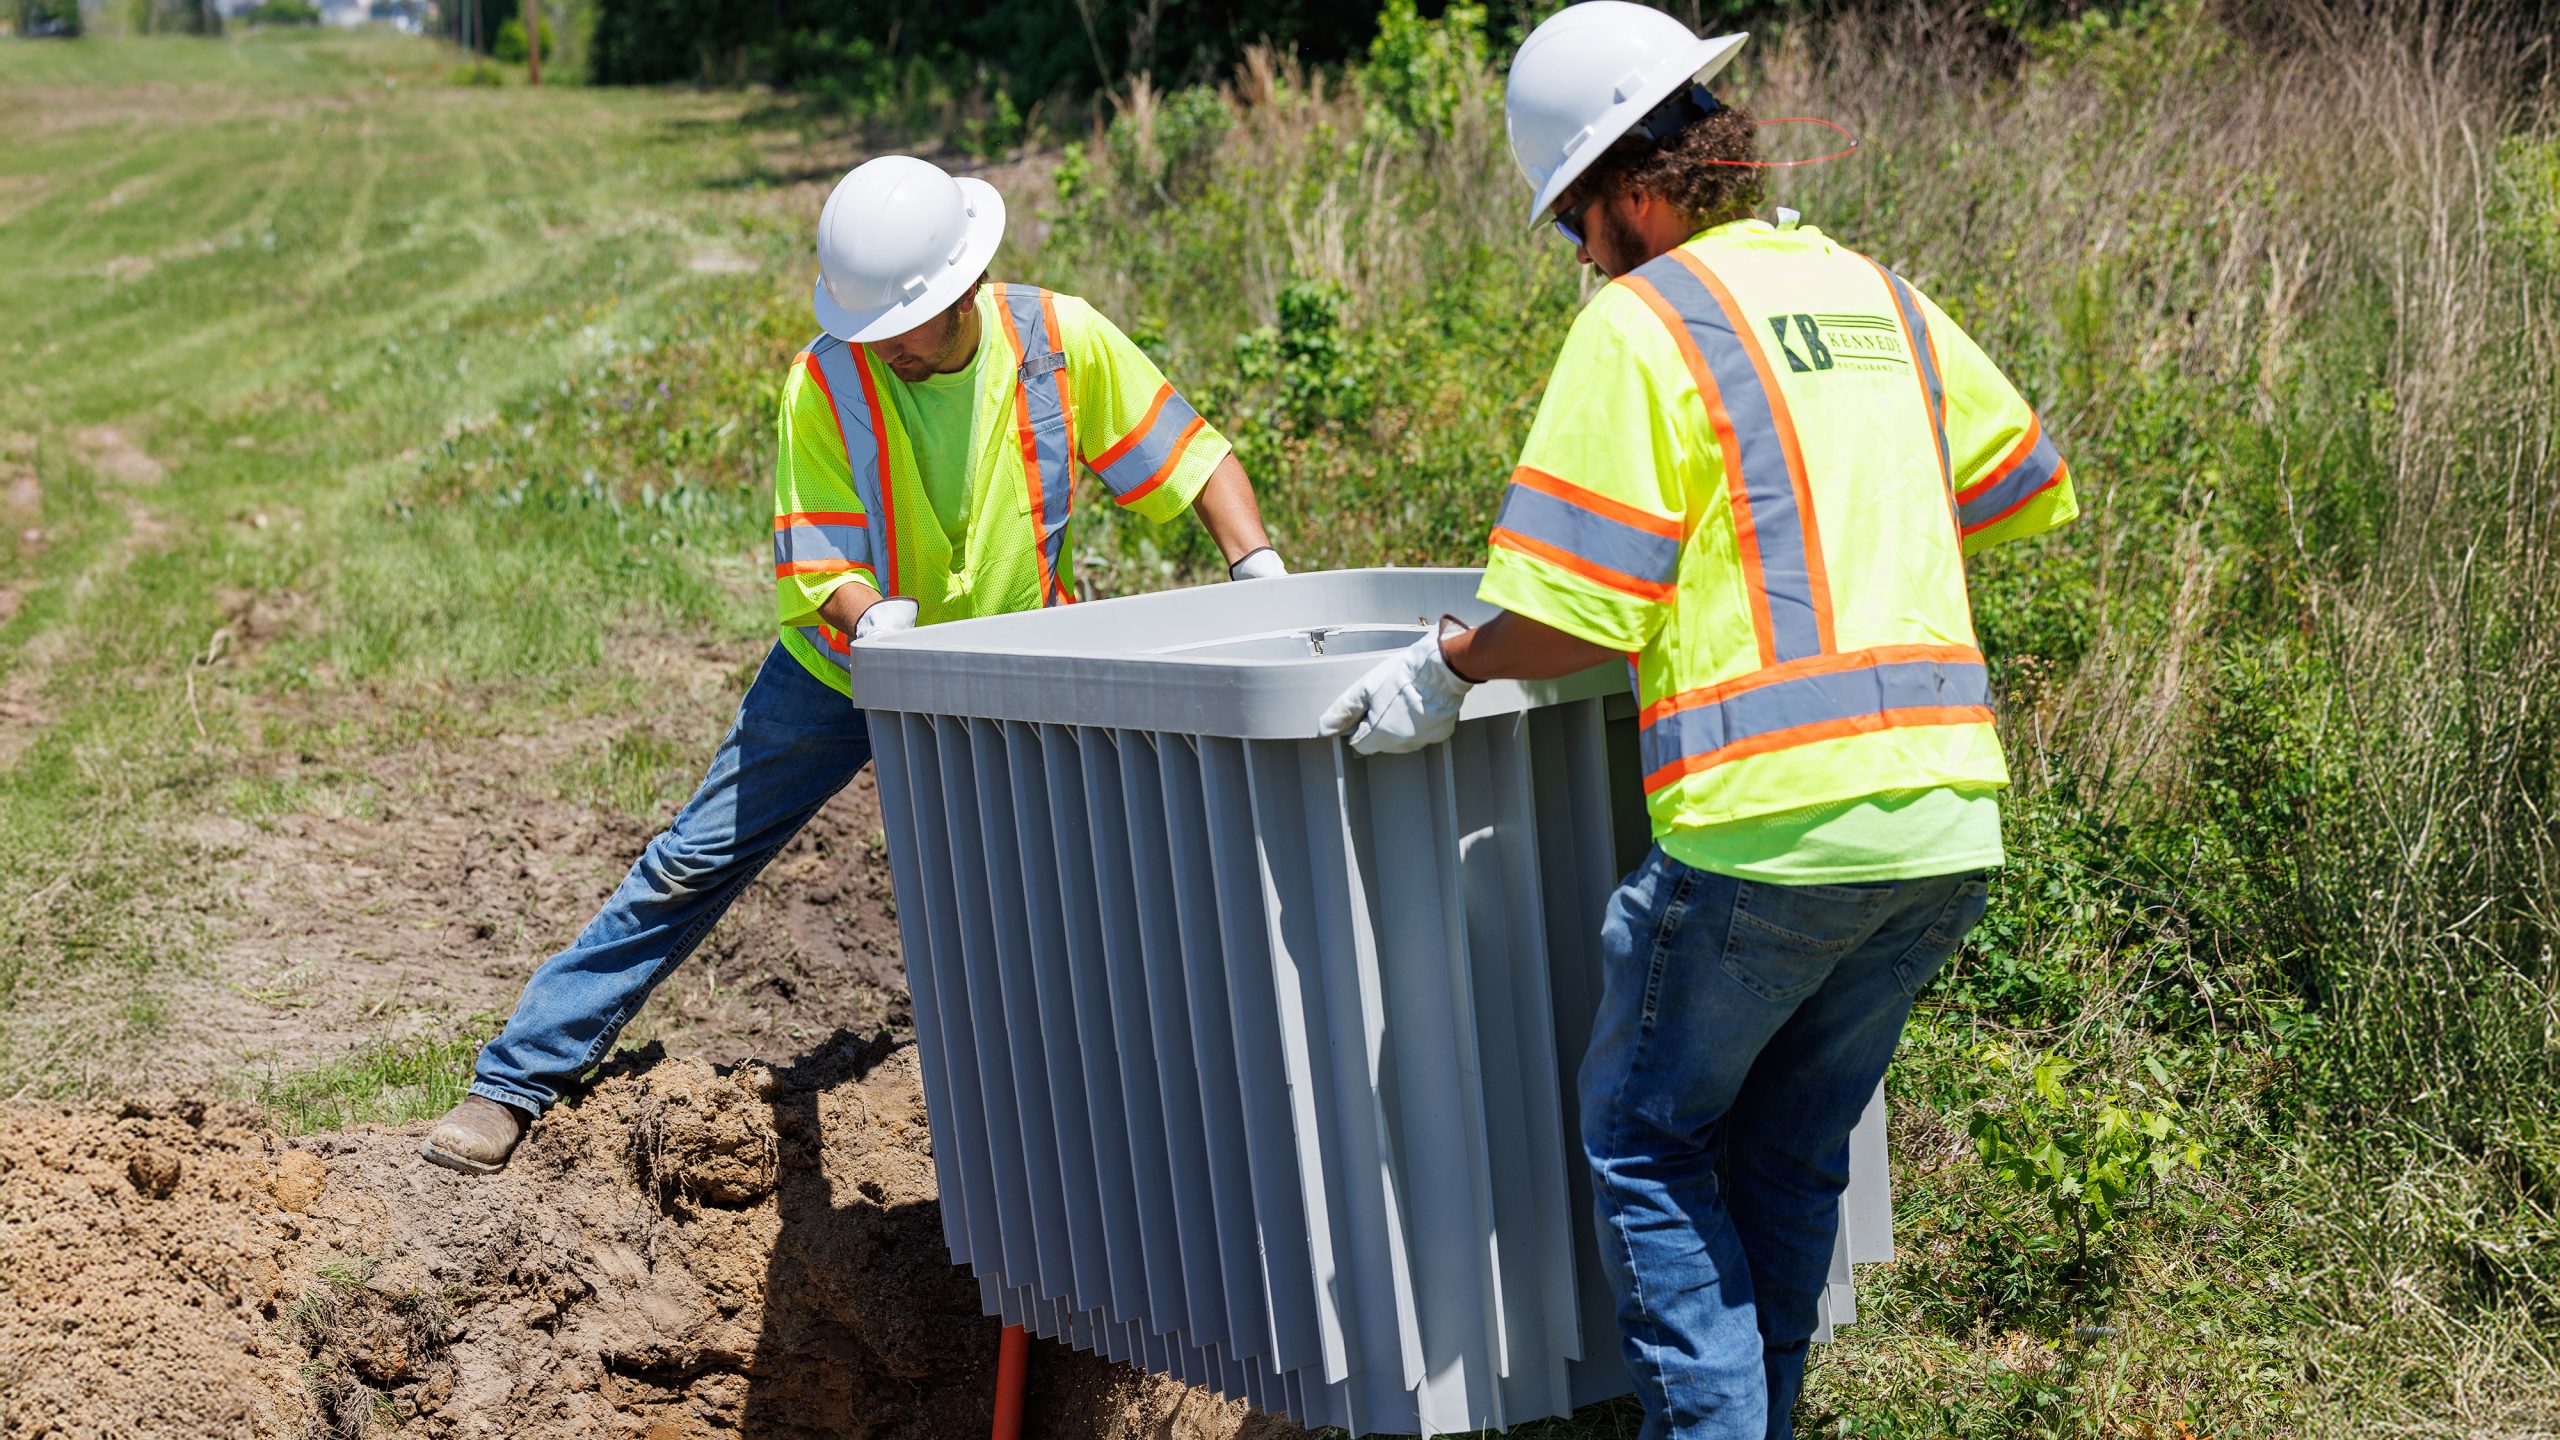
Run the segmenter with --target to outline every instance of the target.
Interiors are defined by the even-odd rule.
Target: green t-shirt
[[[955,373],[931,375],[919,382],[892,381],[881,386],[915,452],[919,477],[937,521],[955,554],[965,553],[965,533],[970,497],[970,461],[982,372],[990,349],[1002,345],[992,322],[982,326],[981,341],[968,364]]]
[[[1789,884],[1831,884],[1916,878],[1997,867],[2004,859],[1996,789],[1937,788],[1891,792],[1703,827],[1676,829],[1661,836],[1661,847],[1673,858],[1693,867],[1746,879]]]

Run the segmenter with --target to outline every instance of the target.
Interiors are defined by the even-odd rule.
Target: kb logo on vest
[[[1798,313],[1769,316],[1768,324],[1792,373],[1879,371],[1910,364],[1898,322],[1892,317],[1846,313],[1817,315]]]
[[[1769,322],[1792,372],[1801,373],[1831,369],[1835,363],[1814,316],[1798,312],[1792,316],[1782,315],[1771,316]],[[1802,359],[1788,343],[1788,332],[1791,321],[1809,354]]]

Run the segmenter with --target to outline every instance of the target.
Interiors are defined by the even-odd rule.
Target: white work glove
[[[912,597],[892,596],[876,601],[865,610],[856,622],[852,638],[861,639],[909,630],[915,627],[918,617],[918,604]]]
[[[1235,581],[1283,577],[1289,573],[1285,563],[1272,547],[1264,546],[1247,553],[1230,566],[1230,580]]]
[[[1353,749],[1363,755],[1408,753],[1449,738],[1456,727],[1460,708],[1473,683],[1457,675],[1443,657],[1438,628],[1375,667],[1334,702],[1320,721],[1320,735],[1349,736]]]

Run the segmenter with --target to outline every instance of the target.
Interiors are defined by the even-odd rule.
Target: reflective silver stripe
[[[1748,689],[1719,701],[1668,711],[1643,726],[1641,737],[1642,764],[1648,777],[1659,777],[1664,769],[1745,741],[1813,725],[1888,715],[1892,712],[1990,706],[1987,671],[1980,661],[1904,660],[1789,678]]]
[[[1125,503],[1159,483],[1175,460],[1184,437],[1203,422],[1193,407],[1168,384],[1161,389],[1150,415],[1141,419],[1137,428],[1106,452],[1093,468],[1117,499]]]
[[[2039,423],[2027,454],[2006,471],[1976,485],[1960,497],[1959,509],[1962,532],[1969,535],[2008,516],[2055,482],[2064,469],[2062,459],[2048,437],[2043,434]]]
[[[784,566],[844,562],[869,568],[870,547],[867,526],[803,522],[778,529],[774,535],[774,560],[778,571]]]
[[[800,626],[795,628],[817,654],[836,667],[850,674],[852,668],[849,653],[839,652],[832,647],[823,628],[812,626]]]
[[[1593,565],[1653,586],[1668,585],[1676,574],[1681,551],[1680,541],[1626,524],[1515,480],[1509,487],[1495,526],[1565,551]]]
[[[1674,251],[1639,267],[1628,279],[1649,286],[1679,318],[1713,381],[1740,450],[1740,468],[1749,514],[1745,517],[1756,539],[1775,661],[1782,662],[1821,654],[1825,649],[1806,542],[1806,516],[1800,511],[1773,400],[1754,362],[1750,342],[1740,331],[1744,318],[1730,314]]]
[[[1061,344],[1048,334],[1042,291],[1034,287],[1007,285],[1001,291],[1023,354],[1018,380],[1029,423],[1031,443],[1026,465],[1037,463],[1040,507],[1040,530],[1045,572],[1054,582],[1041,598],[1044,605],[1058,604],[1066,595],[1067,577],[1063,574],[1072,480],[1071,445],[1067,415],[1059,376],[1066,363]]]
[[[1922,378],[1929,406],[1929,419],[1940,462],[1943,482],[1952,488],[1952,473],[1949,455],[1949,444],[1944,422],[1945,412],[1944,388],[1934,356],[1924,314],[1911,290],[1899,277],[1878,266],[1879,273],[1886,279],[1906,329],[1913,360]]]
[[[883,502],[886,461],[881,439],[875,434],[861,361],[854,345],[824,334],[807,348],[810,359],[821,375],[832,402],[845,449],[855,493],[870,524],[857,532],[856,544],[844,554],[873,570],[883,594],[902,594],[894,559],[893,515]]]

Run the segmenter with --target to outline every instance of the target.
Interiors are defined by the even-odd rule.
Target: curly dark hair
[[[1758,160],[1755,122],[1748,111],[1728,105],[1654,142],[1633,135],[1620,138],[1573,183],[1555,209],[1567,215],[1598,200],[1637,190],[1653,195],[1692,217],[1701,229],[1743,218],[1757,211],[1766,194],[1765,171],[1729,163]]]

